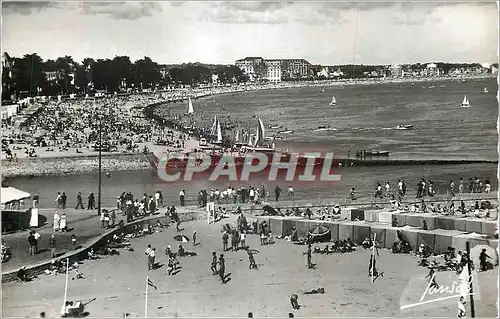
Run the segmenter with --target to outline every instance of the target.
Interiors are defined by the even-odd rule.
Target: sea
[[[266,136],[273,136],[278,129],[269,129],[268,125],[281,125],[280,130],[293,130],[292,134],[281,134],[284,139],[275,141],[276,148],[299,152],[333,152],[336,157],[354,157],[356,152],[362,150],[390,151],[389,159],[436,160],[475,160],[496,161],[498,140],[497,128],[498,110],[496,78],[480,79],[398,83],[388,83],[368,85],[321,86],[254,91],[214,96],[193,100],[196,124],[210,127],[216,114],[222,123],[231,122],[241,129],[257,130],[258,118],[261,118],[266,128]],[[339,202],[344,201],[350,188],[354,187],[359,194],[371,194],[379,181],[383,186],[388,180],[395,188],[399,179],[404,179],[410,189],[414,189],[417,181],[423,178],[433,181],[437,192],[446,193],[450,181],[475,177],[492,182],[493,190],[497,189],[497,164],[479,164],[433,165],[401,165],[366,167],[344,167],[336,169],[335,173],[341,175],[341,180],[336,182],[306,182],[268,181],[265,176],[246,182],[234,182],[226,180],[210,181],[203,179],[187,182],[166,183],[160,180],[154,170],[144,171],[110,172],[109,177],[103,177],[103,206],[115,206],[116,197],[128,190],[139,197],[144,193],[150,194],[161,189],[166,199],[177,202],[179,191],[186,188],[188,201],[195,201],[199,189],[265,185],[270,193],[278,185],[285,190],[289,185],[295,188],[296,198],[318,199],[325,198],[339,198]],[[11,185],[32,193],[38,193],[42,199],[41,206],[53,207],[57,191],[68,193],[70,203],[76,199],[76,194],[81,191],[86,198],[87,193],[97,191],[97,173],[87,173],[73,176],[20,177],[11,181]],[[158,106],[156,112],[165,116],[180,115],[186,112],[187,103],[178,102]],[[414,125],[412,130],[396,130],[397,125]],[[470,102],[470,108],[461,108],[465,94]],[[315,131],[320,126],[330,126],[330,131]],[[336,97],[337,105],[329,106],[332,96]],[[223,133],[234,135],[234,130]]]

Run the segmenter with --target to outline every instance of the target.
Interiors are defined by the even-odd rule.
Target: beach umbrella
[[[495,249],[487,245],[478,245],[471,248],[470,255],[471,259],[478,270],[480,266],[480,262],[479,257],[483,249],[486,249],[486,254],[491,258],[487,258],[486,261],[493,264],[494,266],[498,265],[498,255]]]
[[[279,215],[275,208],[272,207],[268,205],[264,205],[266,206],[263,206],[263,210],[268,214],[274,216],[275,216]]]
[[[318,225],[314,225],[309,231],[310,236],[311,235],[313,242],[317,242],[328,241],[331,239],[331,233],[329,229],[323,225],[317,224]]]
[[[176,241],[183,242],[188,242],[189,240],[189,238],[187,236],[183,235],[178,235],[174,236],[174,238]]]

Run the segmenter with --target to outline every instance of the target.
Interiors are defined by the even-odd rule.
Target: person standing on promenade
[[[485,193],[490,193],[491,191],[491,184],[489,179],[486,179],[485,182]]]
[[[60,220],[60,230],[64,232],[67,231],[67,219],[65,214],[64,211],[61,215]]]
[[[114,227],[115,225],[116,219],[117,215],[116,217],[116,212],[117,211],[113,210],[110,215],[111,221],[111,227]]]
[[[93,193],[90,193],[88,197],[88,201],[87,210],[91,210],[95,209],[95,198]]]
[[[223,235],[222,236],[223,247],[223,251],[227,251],[228,249],[228,244],[229,234],[228,236],[227,231],[224,231]]]
[[[77,249],[76,248],[77,243],[77,239],[75,235],[73,233],[71,236],[71,241],[73,250]]]
[[[275,201],[277,202],[279,201],[280,193],[281,195],[281,190],[278,185],[277,185],[274,192],[275,192]]]
[[[60,227],[60,217],[57,211],[54,213],[53,222],[53,227],[55,232],[59,231]]]
[[[450,181],[449,189],[451,197],[455,197],[455,185],[454,181]]]
[[[36,193],[33,197],[33,208],[38,208],[39,202],[39,195],[37,194]]]
[[[84,207],[82,201],[82,194],[80,191],[77,195],[77,204],[75,208],[76,209],[80,209],[78,208],[84,209]]]
[[[179,194],[180,202],[180,204],[182,207],[185,206],[185,191],[186,190],[182,189]]]
[[[463,178],[460,178],[459,185],[459,194],[462,194],[464,191],[464,185]]]
[[[288,189],[288,195],[290,200],[293,201],[294,201],[294,190],[292,186],[290,185]]]
[[[28,238],[29,248],[29,253],[30,255],[34,255],[35,253],[35,245],[36,245],[35,241],[34,231],[31,231],[29,234]]]
[[[66,209],[67,200],[67,196],[64,191],[61,196],[61,201],[63,210],[64,209]]]
[[[62,201],[60,192],[58,192],[56,197],[55,201],[57,204],[57,208],[61,208],[62,206]]]
[[[50,238],[49,245],[49,246],[51,250],[51,257],[53,258],[55,257],[56,247],[56,241],[55,234],[52,234]]]

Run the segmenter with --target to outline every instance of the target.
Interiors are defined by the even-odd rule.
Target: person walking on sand
[[[84,207],[82,201],[82,194],[80,191],[77,195],[77,204],[75,208],[76,209],[80,209],[78,208],[84,209]]]
[[[197,234],[196,231],[193,231],[193,237],[192,235],[193,242],[193,246],[197,246],[196,245]]]
[[[300,307],[298,303],[298,295],[296,294],[292,294],[290,298],[290,300],[293,310],[298,310]]]
[[[257,264],[256,264],[253,251],[249,250],[251,249],[246,249],[249,259],[249,269],[257,269]]]
[[[53,222],[53,227],[55,232],[59,231],[60,227],[60,219],[61,219],[57,211],[54,213]]]
[[[312,244],[308,243],[308,248],[306,253],[302,253],[307,255],[307,267],[308,269],[312,268],[312,252],[311,245]]]
[[[241,247],[242,249],[246,249],[246,234],[244,230],[243,230],[240,235],[240,239]]]
[[[211,268],[213,275],[217,275],[217,256],[216,252],[212,252],[212,257]]]
[[[148,270],[151,270],[151,266],[152,266],[150,258],[150,253],[152,249],[150,244],[148,244],[146,249],[145,252],[146,257],[147,255],[148,265]]]
[[[62,209],[66,209],[67,201],[67,196],[64,191],[61,196],[61,199]]]
[[[55,257],[56,247],[56,241],[55,234],[52,234],[50,238],[49,245],[49,246],[51,250],[51,257],[53,258]]]
[[[223,285],[224,283],[225,285],[225,262],[224,255],[222,254],[220,254],[219,261],[219,275]]]
[[[29,253],[30,255],[34,255],[35,253],[35,242],[34,231],[31,231],[29,234],[28,238],[29,248]]]
[[[41,236],[37,231],[34,231],[35,247],[34,246],[35,252],[35,254],[38,254],[39,250],[39,243]]]

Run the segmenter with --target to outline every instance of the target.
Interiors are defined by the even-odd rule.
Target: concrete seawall
[[[2,177],[7,178],[12,178],[24,176],[68,175],[73,175],[83,173],[98,171],[98,154],[95,155],[85,156],[42,158],[19,159],[15,162],[10,162],[6,160],[2,160]],[[108,171],[144,170],[152,167],[142,152],[141,154],[102,154],[102,171]]]
[[[72,263],[87,258],[87,253],[91,248],[102,247],[108,240],[112,238],[114,234],[118,233],[120,229],[115,227],[100,235],[86,243],[84,246],[74,251],[70,251],[56,258],[50,259],[34,265],[28,265],[26,271],[30,276],[43,274],[44,270],[49,268],[52,262],[58,260],[63,261],[69,258],[71,264]],[[166,219],[164,209],[159,212],[161,213],[125,224],[124,229],[126,233],[131,231],[136,225],[156,225],[159,220],[164,224]],[[178,213],[182,223],[183,222],[206,218],[206,214],[197,209],[190,209],[183,212]],[[17,280],[16,276],[19,269],[16,269],[8,272],[2,273],[2,282],[8,282]]]

